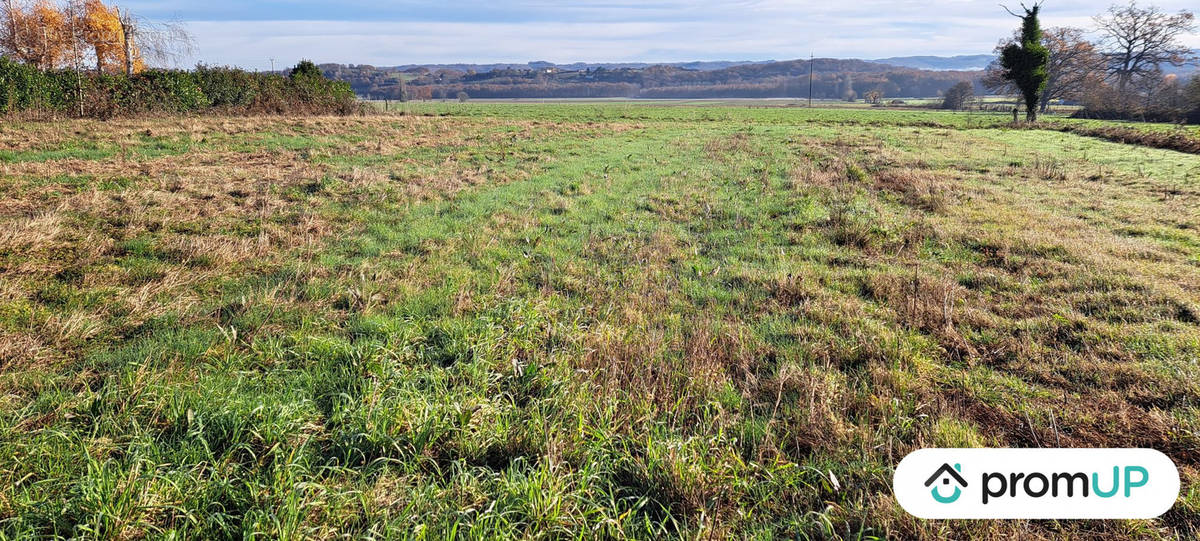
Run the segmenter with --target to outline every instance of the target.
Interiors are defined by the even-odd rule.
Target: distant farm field
[[[404,105],[404,115],[301,118],[193,118],[0,124],[0,530],[8,537],[164,538],[896,538],[1195,538],[1200,531],[1200,156],[1048,130],[1009,130],[1006,115],[860,109],[458,103]],[[1051,522],[920,521],[900,509],[889,487],[896,463],[918,447],[1153,447],[1174,458],[1184,485],[1175,509],[1155,521]]]

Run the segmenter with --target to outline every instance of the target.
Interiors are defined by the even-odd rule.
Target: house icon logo
[[[949,464],[943,464],[925,483],[925,487],[933,487],[931,490],[932,497],[938,502],[944,504],[949,504],[958,500],[961,495],[961,489],[967,487],[968,483],[961,474],[961,464],[956,463],[952,468]],[[959,486],[955,486],[952,495],[948,496],[943,496],[939,491],[939,487],[933,485],[940,480],[940,484],[949,486],[953,480]]]

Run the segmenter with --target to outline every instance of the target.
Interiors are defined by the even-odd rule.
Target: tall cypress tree
[[[1038,18],[1041,2],[1029,8],[1022,5],[1026,15],[1018,15],[1009,10],[1009,13],[1022,19],[1021,39],[1019,44],[1010,44],[1002,50],[1000,61],[1004,70],[1003,77],[1011,81],[1021,92],[1026,105],[1028,121],[1035,122],[1041,95],[1048,81],[1048,67],[1050,56],[1049,50],[1042,44],[1042,32]]]

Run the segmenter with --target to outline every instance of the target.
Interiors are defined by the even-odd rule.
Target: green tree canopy
[[[1038,17],[1041,4],[1036,2],[1032,7],[1021,6],[1026,14],[1018,15],[1010,10],[1009,13],[1022,19],[1021,37],[1019,43],[1010,44],[1002,50],[1000,59],[1004,78],[1012,82],[1022,94],[1026,107],[1028,120],[1032,122],[1037,120],[1037,112],[1040,99],[1049,78],[1048,69],[1050,58],[1050,51],[1042,43],[1043,35]]]
[[[301,60],[290,72],[289,77],[294,80],[300,78],[310,78],[321,79],[325,77],[319,67],[313,62],[309,60]]]

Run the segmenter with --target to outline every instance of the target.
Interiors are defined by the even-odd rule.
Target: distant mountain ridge
[[[981,71],[925,70],[854,59],[817,58],[782,61],[746,62],[692,62],[673,64],[582,63],[562,65],[545,62],[521,64],[467,64],[378,67],[367,65],[322,64],[320,68],[330,78],[348,82],[359,95],[376,99],[445,99],[463,95],[473,98],[689,98],[779,98],[809,96],[819,99],[859,99],[870,94],[876,97],[903,98],[933,97],[959,82],[971,82],[980,90]]]
[[[985,69],[996,57],[989,54],[981,54],[979,55],[962,55],[946,57],[940,56],[919,56],[897,57],[871,60],[876,62],[895,66],[937,71],[976,71]]]
[[[1164,72],[1168,74],[1174,74],[1183,76],[1200,75],[1200,64],[1188,64],[1190,65],[1178,66],[1170,66],[1164,67]],[[1192,51],[1193,58],[1194,57],[1200,58],[1200,48]]]
[[[379,67],[391,71],[405,71],[415,69],[426,69],[430,71],[447,70],[483,73],[494,71],[534,69],[554,69],[562,71],[583,71],[601,68],[609,70],[622,69],[643,69],[658,66],[666,66],[688,70],[703,71],[716,71],[737,67],[781,63],[776,60],[742,60],[734,61],[642,62],[580,62],[565,64],[546,62],[473,64],[469,63],[441,64],[413,64]],[[860,60],[864,62],[880,64],[889,66],[932,71],[983,71],[996,57],[992,54],[976,54],[948,56],[907,56]],[[1165,73],[1188,74],[1200,72],[1200,66],[1191,65],[1179,67],[1164,67]],[[807,62],[806,58],[782,62]],[[1200,49],[1193,53],[1200,57]],[[859,59],[845,59],[849,61],[859,61]]]
[[[389,66],[385,69],[403,71],[414,69],[469,71],[484,73],[493,71],[531,69],[555,69],[565,71],[581,71],[601,68],[609,70],[620,69],[642,69],[657,66],[666,66],[683,69],[701,71],[715,71],[743,66],[762,65],[780,63],[776,60],[742,60],[740,61],[710,61],[664,62],[657,63],[647,62],[580,62],[564,64],[542,61],[523,63],[503,63],[481,64],[462,63],[448,64],[411,64],[395,66]],[[935,71],[981,71],[994,59],[994,55],[979,54],[975,55],[941,56],[910,56],[868,60],[852,59],[843,59],[847,61],[858,61],[881,64],[890,66]],[[806,58],[781,62],[807,62]]]
[[[977,71],[986,69],[989,64],[996,59],[995,55],[960,55],[947,57],[941,56],[919,56],[897,57],[869,60],[872,62],[908,68],[937,71]],[[1188,75],[1200,73],[1200,65],[1192,64],[1181,66],[1164,65],[1163,70],[1165,74]],[[1193,51],[1193,56],[1200,57],[1200,49]]]
[[[386,67],[385,69],[404,71],[423,68],[432,71],[445,69],[459,71],[474,71],[480,73],[495,71],[529,69],[556,69],[566,71],[581,71],[601,68],[609,70],[620,69],[642,69],[654,66],[666,66],[699,71],[714,71],[738,66],[774,63],[774,59],[762,61],[695,61],[671,63],[627,62],[599,62],[595,63],[579,62],[564,64],[541,61],[523,63],[502,63],[480,64],[461,63],[451,64],[412,64]]]

